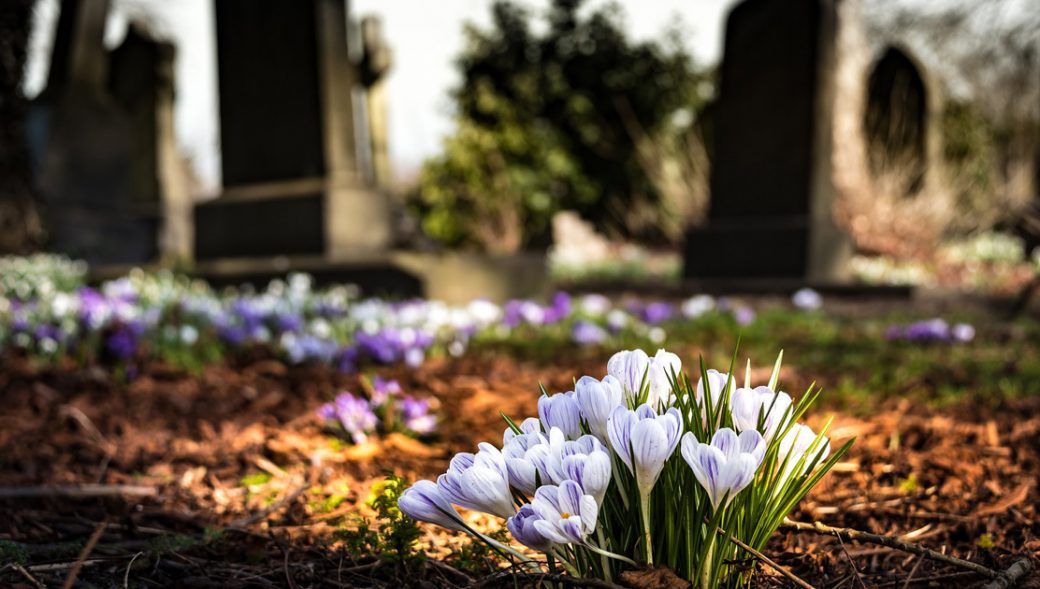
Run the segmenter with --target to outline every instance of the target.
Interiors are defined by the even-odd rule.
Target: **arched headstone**
[[[876,176],[897,176],[898,190],[905,195],[917,194],[924,186],[929,164],[929,141],[930,127],[936,124],[931,118],[929,89],[919,67],[907,53],[897,47],[888,47],[875,64],[869,76],[867,86],[867,104],[864,117],[864,131],[871,173]]]

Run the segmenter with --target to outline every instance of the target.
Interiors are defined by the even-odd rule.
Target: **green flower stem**
[[[650,530],[649,507],[649,494],[640,493],[640,501],[641,517],[643,525],[643,533],[646,552],[646,561],[649,566],[653,566],[654,562],[653,558],[652,539]]]
[[[608,583],[612,581],[612,576],[610,566],[608,559],[609,557],[605,554],[600,554],[603,568],[603,572],[605,579]],[[597,526],[597,539],[600,546],[606,547],[607,545],[605,541],[602,526]]]
[[[701,570],[700,583],[700,589],[711,589],[711,584],[713,569],[713,562],[715,547],[715,534],[709,534],[709,545],[703,561],[703,565]]]

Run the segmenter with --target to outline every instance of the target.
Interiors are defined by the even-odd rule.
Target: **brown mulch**
[[[467,586],[481,574],[429,562],[418,571],[397,571],[365,555],[346,554],[332,537],[343,517],[372,514],[364,504],[372,485],[390,471],[410,479],[436,477],[454,452],[472,449],[479,440],[499,441],[503,427],[499,411],[515,416],[534,415],[539,382],[551,390],[565,390],[580,373],[602,374],[605,358],[576,354],[551,366],[519,361],[504,355],[474,353],[460,359],[434,359],[419,369],[379,369],[379,375],[398,379],[407,393],[438,398],[443,419],[438,438],[425,445],[396,434],[355,447],[338,447],[313,412],[342,389],[361,391],[359,380],[322,367],[290,367],[263,357],[210,367],[197,376],[153,365],[128,384],[99,369],[36,369],[20,358],[0,358],[0,586],[61,586],[72,575],[80,586],[198,586],[242,587]],[[833,442],[858,437],[852,451],[791,517],[899,537],[1001,571],[1023,556],[1040,557],[1040,397],[981,410],[967,403],[939,411],[904,402],[890,404],[869,420],[838,416],[831,427]],[[765,553],[816,587],[978,586],[986,580],[976,574],[889,548],[803,532],[782,531]],[[93,497],[55,496],[55,485],[122,485],[127,492]],[[431,554],[445,556],[462,541],[428,528],[422,540]],[[783,586],[789,581],[761,565],[754,581],[758,586]],[[28,563],[15,566],[7,539],[28,552]],[[1018,587],[1040,587],[1036,579],[1025,579]],[[817,411],[814,426],[821,426],[827,411]],[[490,523],[474,514],[474,526]]]

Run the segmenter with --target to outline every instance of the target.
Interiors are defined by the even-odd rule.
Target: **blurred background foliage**
[[[653,243],[676,242],[689,216],[704,208],[689,198],[694,191],[704,195],[707,163],[697,122],[711,94],[711,72],[698,67],[679,43],[680,31],[673,31],[660,41],[634,42],[626,35],[619,7],[610,4],[587,12],[583,0],[554,0],[542,24],[525,9],[505,0],[492,4],[493,24],[488,30],[467,26],[468,46],[457,61],[463,82],[453,95],[458,127],[454,135],[446,139],[444,153],[426,163],[410,202],[421,217],[424,232],[446,246],[508,252],[548,246],[551,216],[559,210],[574,210],[612,237],[634,238]]]

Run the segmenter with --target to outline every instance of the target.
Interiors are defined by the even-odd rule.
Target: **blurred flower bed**
[[[870,256],[857,256],[852,260],[854,274],[858,279],[871,284],[929,286],[940,286],[996,294],[1012,294],[1027,284],[1040,270],[1040,250],[1035,251],[1027,258],[1022,238],[999,232],[983,232],[969,237],[943,243],[931,255],[914,258],[898,258],[886,255]]]

